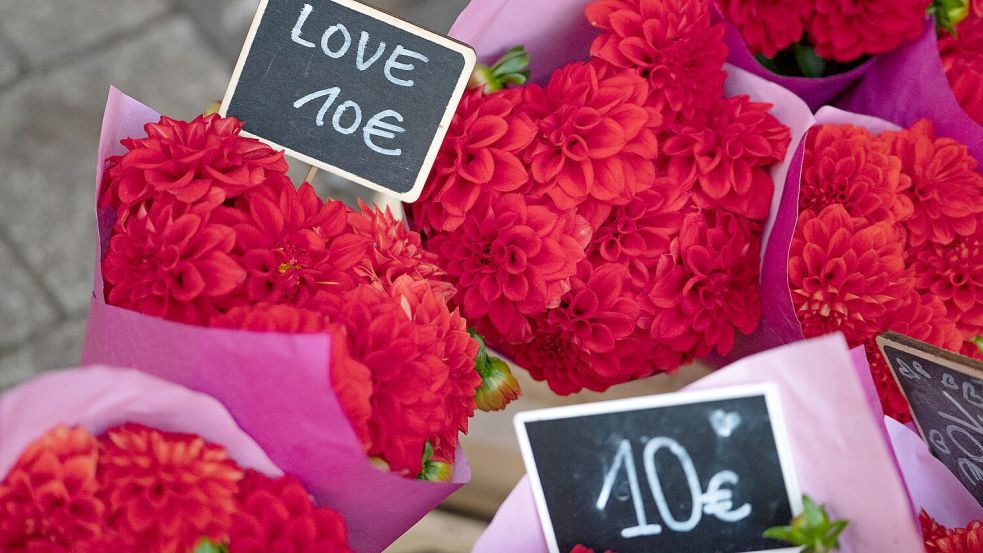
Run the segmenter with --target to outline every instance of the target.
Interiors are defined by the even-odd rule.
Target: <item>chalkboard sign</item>
[[[678,553],[798,551],[785,544],[761,537],[766,528],[788,524],[802,506],[776,387],[769,384],[687,393],[679,393],[525,412],[516,416],[515,425],[551,553],[567,553],[577,544],[624,553],[667,551]]]
[[[878,337],[877,342],[911,407],[916,424],[932,451],[960,480],[983,506],[983,363],[890,331]]]
[[[309,164],[346,177],[368,187],[395,195],[405,202],[417,200],[475,65],[475,53],[470,47],[421,28],[353,0],[262,0],[219,113],[239,118],[244,124],[244,131]]]

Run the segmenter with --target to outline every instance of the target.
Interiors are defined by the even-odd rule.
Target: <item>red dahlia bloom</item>
[[[965,112],[977,122],[983,125],[983,4],[973,2],[968,17],[956,27],[956,33],[941,33],[938,42],[940,55],[946,75],[954,96]]]
[[[662,165],[664,173],[679,180],[697,183],[695,199],[698,205],[705,208],[722,208],[747,218],[762,220],[769,214],[774,185],[766,168],[784,158],[790,139],[790,129],[769,114],[770,104],[751,102],[746,95],[719,100],[701,116],[686,124],[679,124],[669,130],[669,137],[664,141]]]
[[[434,417],[443,407],[442,388],[449,377],[447,363],[434,353],[438,348],[438,328],[412,320],[409,308],[396,302],[385,292],[368,285],[362,285],[349,292],[330,298],[331,304],[324,306],[337,326],[332,332],[332,384],[338,392],[344,406],[369,455],[382,458],[395,472],[414,477],[421,472],[424,447],[436,425]]]
[[[7,552],[70,552],[99,540],[108,533],[105,524],[105,504],[97,497],[98,485],[96,474],[98,454],[97,443],[94,437],[82,428],[68,428],[62,426],[48,432],[26,448],[0,485],[0,550]]]
[[[299,333],[310,333],[325,332],[331,323],[324,314],[317,311],[285,305],[262,303],[247,305],[234,307],[226,313],[216,316],[209,321],[209,326],[224,328],[268,332]]]
[[[288,168],[282,152],[275,151],[256,139],[239,136],[243,124],[234,118],[224,118],[214,114],[198,117],[189,123],[164,117],[157,123],[148,123],[145,127],[148,137],[139,139],[127,139],[122,142],[129,152],[110,159],[100,196],[100,206],[121,207],[123,211],[160,193],[172,194],[179,202],[192,203],[201,200],[210,189],[220,190],[225,198],[237,196],[247,189],[263,184],[269,179],[281,180]]]
[[[818,125],[808,132],[799,196],[799,210],[809,210],[815,213],[832,204],[841,204],[851,216],[865,218],[870,221],[902,222],[912,215],[912,201],[906,194],[911,184],[910,176],[902,173],[902,164],[899,158],[889,153],[889,148],[880,140],[874,138],[866,128],[850,125]]]
[[[910,263],[916,276],[916,288],[924,293],[936,296],[944,302],[951,320],[955,321],[967,340],[983,334],[983,237],[976,233],[969,236],[958,236],[948,244],[929,242],[920,247],[909,249]],[[976,228],[983,228],[983,220],[976,220]]]
[[[350,553],[347,529],[343,517],[332,509],[315,507],[306,490],[294,477],[286,476],[272,479],[249,469],[245,474],[239,497],[240,507],[235,514],[230,531],[229,551],[237,553]]]
[[[433,414],[432,418],[435,423],[431,443],[437,457],[453,462],[460,432],[468,433],[468,421],[476,409],[475,394],[483,380],[474,366],[480,347],[468,331],[467,323],[457,310],[450,312],[444,297],[435,289],[433,281],[415,280],[405,275],[395,280],[390,293],[409,313],[412,320],[419,324],[428,326],[436,331],[436,338],[431,348],[430,354],[440,359],[446,366],[447,377],[436,393],[443,401],[442,408]]]
[[[194,435],[163,432],[135,424],[128,424],[108,430],[100,442],[102,451],[99,460],[100,495],[108,507],[108,522],[114,530],[131,535],[143,550],[165,553],[187,553],[202,536],[220,543],[226,541],[233,514],[236,510],[236,495],[243,472],[229,457],[225,449]]]
[[[483,214],[474,213],[454,232],[439,234],[430,239],[429,248],[437,254],[449,278],[458,290],[457,300],[465,315],[473,323],[489,325],[507,341],[524,341],[530,337],[530,326],[524,315],[536,315],[558,304],[561,295],[569,289],[569,278],[575,274],[577,262],[585,257],[584,248],[590,225],[573,211],[559,212],[545,205],[530,205],[519,194],[506,194],[495,200]]]
[[[969,237],[976,233],[978,216],[983,210],[983,175],[977,172],[977,161],[970,156],[966,147],[958,142],[948,138],[935,138],[932,122],[924,118],[908,130],[885,133],[881,136],[890,149],[891,153],[901,159],[904,172],[911,177],[912,185],[907,192],[914,204],[913,216],[906,224],[911,246],[919,246],[927,241],[948,244],[958,236]]]
[[[131,217],[117,225],[110,242],[109,250],[102,262],[102,270],[106,285],[107,303],[149,315],[194,324],[202,324],[215,313],[219,302],[238,287],[246,279],[246,272],[230,254],[237,238],[231,228],[213,222],[211,213],[172,200],[156,199],[146,215]]]
[[[618,341],[631,335],[636,325],[640,311],[639,304],[629,295],[622,292],[628,275],[626,266],[618,264],[605,264],[595,267],[587,260],[579,262],[577,276],[571,280],[571,290],[564,295],[559,306],[548,311],[548,319],[550,323],[565,331],[578,343],[589,351],[606,352],[613,350]]]
[[[421,230],[454,230],[462,223],[479,199],[491,192],[500,193],[512,192],[526,185],[529,179],[527,168],[520,158],[521,153],[534,139],[536,131],[535,123],[522,108],[522,92],[518,89],[484,95],[480,87],[465,93],[448,130],[420,200],[410,205],[414,225]]]
[[[951,351],[959,351],[963,343],[963,337],[954,322],[949,318],[944,303],[937,297],[913,292],[902,307],[887,315],[883,330],[891,330]],[[865,345],[872,374],[885,414],[905,424],[911,420],[910,408],[893,375],[886,363],[872,335],[867,340]]]
[[[812,0],[718,0],[721,9],[728,21],[737,27],[752,52],[770,58],[801,39],[807,22],[812,17],[813,5]]]
[[[895,226],[885,221],[871,223],[865,219],[851,216],[842,205],[834,204],[823,209],[818,215],[809,210],[801,212],[791,243],[788,268],[793,304],[806,338],[842,330],[851,346],[861,344],[882,329],[886,316],[902,307],[912,291],[913,275],[905,268],[903,246]]]
[[[349,213],[348,220],[354,235],[363,239],[369,244],[367,254],[353,269],[365,282],[379,283],[388,289],[400,276],[407,275],[416,280],[431,279],[434,286],[441,285],[435,279],[443,278],[443,272],[437,265],[437,255],[423,248],[420,234],[410,230],[403,221],[395,219],[389,208],[383,210],[375,206],[369,206],[359,200],[360,211]],[[439,288],[440,293],[449,299],[456,293],[451,286],[445,284]]]
[[[661,257],[654,271],[651,288],[647,295],[650,336],[670,350],[702,357],[715,350],[722,354],[728,354],[734,343],[734,328],[748,334],[755,329],[760,318],[759,270],[760,230],[757,225],[725,211],[706,211],[688,215],[684,221],[680,237],[672,252]]]
[[[247,273],[244,290],[245,300],[252,302],[272,302],[306,306],[318,292],[348,288],[355,284],[351,270],[364,256],[369,244],[369,239],[354,235],[347,224],[349,209],[340,201],[322,201],[309,183],[305,183],[297,190],[289,182],[282,186],[258,188],[246,194],[232,207],[220,209],[217,214],[220,221],[235,230],[236,242],[235,251]]]
[[[926,11],[931,0],[813,0],[814,11],[807,25],[808,37],[821,58],[843,62],[851,62],[863,56],[885,53],[893,50],[905,42],[919,37],[924,29]]]
[[[946,528],[930,517],[923,509],[918,516],[922,527],[924,543],[926,553],[983,553],[983,521],[973,521],[967,528],[953,529]]]
[[[539,132],[528,153],[531,175],[535,182],[533,191],[536,196],[547,195],[563,210],[590,200],[602,203],[624,204],[652,183],[655,175],[653,160],[657,156],[658,148],[654,128],[662,122],[657,113],[645,107],[648,91],[644,81],[631,71],[614,69],[597,60],[589,62],[576,62],[557,70],[545,87],[531,85],[525,89],[526,108],[538,124]]]
[[[723,65],[727,57],[727,49],[723,41],[724,25],[711,25],[708,2],[688,0],[596,0],[586,6],[587,21],[607,32],[596,38],[591,48],[591,54],[618,67],[637,70],[650,81],[652,94],[650,101],[662,114],[665,121],[670,123],[679,112],[686,119],[718,100],[723,94],[724,73]]]
[[[570,553],[595,553],[595,551],[583,545],[579,544],[572,549]],[[615,553],[609,550],[608,549],[605,553]]]
[[[641,288],[649,281],[651,270],[662,255],[669,252],[671,242],[678,236],[686,213],[692,210],[690,203],[690,186],[686,183],[667,177],[657,178],[652,188],[641,193],[627,205],[608,208],[606,217],[596,226],[588,251],[592,264],[599,265],[604,262],[620,263],[626,266],[633,288]]]

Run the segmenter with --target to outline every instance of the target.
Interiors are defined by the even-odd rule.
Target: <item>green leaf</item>
[[[983,336],[977,336],[971,340],[972,343],[976,345],[976,347],[981,351],[979,352],[983,353]]]
[[[204,537],[199,540],[192,553],[228,553],[229,550],[227,545],[212,542],[209,538]]]
[[[816,503],[806,495],[803,499],[803,512],[793,519],[790,526],[768,528],[763,534],[764,537],[781,541],[803,547],[802,553],[827,553],[840,549],[839,538],[848,524],[847,520],[839,520],[831,521],[829,516],[824,507]]]
[[[822,77],[826,69],[826,61],[820,57],[812,46],[800,43],[794,44],[794,54],[797,65],[803,76],[815,78]]]
[[[954,35],[956,34],[955,26],[961,22],[968,16],[969,6],[969,0],[934,0],[927,10],[927,15],[935,17],[936,23],[939,28]]]
[[[472,74],[469,84],[471,88],[481,87],[486,95],[503,89],[508,85],[521,85],[528,81],[530,74],[528,69],[530,62],[530,57],[523,46],[517,46],[508,50],[492,65],[477,64]]]

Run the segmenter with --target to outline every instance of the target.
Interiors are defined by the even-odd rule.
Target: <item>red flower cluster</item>
[[[983,332],[983,244],[978,237],[978,225],[983,225],[983,176],[965,147],[950,139],[935,137],[931,123],[924,119],[910,129],[873,136],[867,129],[845,125],[822,125],[811,130],[807,138],[799,201],[800,216],[789,251],[789,282],[794,306],[806,337],[837,331],[843,332],[851,346],[865,345],[885,412],[904,422],[910,419],[909,408],[873,340],[879,334],[890,329],[956,352]]]
[[[147,125],[148,138],[124,140],[128,153],[111,159],[100,197],[102,205],[115,208],[118,215],[102,265],[107,303],[159,317],[195,325],[270,332],[324,332],[333,335],[331,382],[368,454],[381,458],[400,474],[414,477],[422,472],[422,459],[428,443],[441,461],[453,463],[458,438],[476,409],[475,394],[482,381],[475,365],[479,349],[459,311],[448,304],[458,291],[446,281],[436,253],[424,250],[420,235],[403,226],[391,213],[364,205],[356,212],[336,200],[323,201],[307,182],[298,189],[288,180],[283,155],[239,134],[239,122],[210,115],[187,123],[166,119]],[[576,266],[563,259],[580,246],[569,235],[575,221],[572,211],[563,225],[543,208],[503,204],[494,227],[511,233],[500,240],[496,264],[501,281],[491,274],[482,289],[490,298],[496,289],[513,298],[536,295],[542,308]],[[483,157],[493,136],[504,153],[518,140],[526,147],[532,138],[508,137],[520,131],[500,125],[508,106],[487,106],[491,114],[475,118],[479,145],[467,151]],[[456,213],[447,201],[447,214],[472,212],[472,205],[464,203]],[[528,254],[530,241],[540,241],[539,254]],[[533,272],[514,271],[522,262],[536,268]],[[473,227],[462,223],[460,232],[471,232]],[[502,295],[502,304],[514,305]]]
[[[825,59],[840,62],[851,62],[864,56],[890,52],[906,41],[919,37],[924,27],[924,19],[930,0],[795,0],[788,2],[773,0],[717,0],[725,17],[739,29],[753,52],[770,58],[801,40],[814,46],[819,56]]]
[[[595,553],[595,550],[579,544],[572,549],[570,553]],[[606,549],[605,553],[613,553],[615,552]]]
[[[413,224],[456,290],[454,301],[488,341],[558,393],[569,394],[585,388],[600,391],[620,382],[673,370],[701,355],[730,352],[736,331],[751,332],[760,318],[758,271],[762,223],[767,217],[774,189],[768,168],[785,157],[790,131],[768,113],[771,106],[740,97],[725,98],[723,26],[711,24],[708,3],[679,0],[595,0],[585,8],[589,21],[604,31],[591,46],[592,59],[563,66],[545,83],[488,94],[473,89],[459,108],[424,192],[424,200],[408,206]]]
[[[983,521],[974,521],[965,528],[949,529],[943,526],[922,510],[919,514],[919,521],[921,525],[926,553],[983,553]]]
[[[955,98],[967,114],[978,123],[983,125],[983,4],[971,1],[967,18],[957,25],[955,33],[946,33],[939,38],[938,47],[944,70]]]
[[[202,539],[229,546],[232,553],[328,551],[350,553],[344,519],[334,510],[314,506],[309,495],[295,479],[288,477],[273,479],[239,467],[223,448],[194,435],[163,432],[133,423],[110,429],[98,439],[83,428],[57,427],[27,447],[0,485],[0,550],[7,552],[53,552],[152,551],[164,553],[188,553]]]

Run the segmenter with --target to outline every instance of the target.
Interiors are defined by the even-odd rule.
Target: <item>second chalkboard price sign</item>
[[[353,0],[262,0],[219,113],[237,117],[244,123],[244,131],[307,163],[411,202],[418,198],[477,60],[474,51],[468,46],[419,27]]]
[[[801,509],[801,501],[776,387],[767,384],[630,399],[519,413],[515,421],[526,466],[532,483],[541,520],[551,553],[568,553],[576,544],[623,553],[666,551],[681,553],[793,552],[796,548],[762,537],[768,527],[786,525]]]
[[[983,506],[983,363],[893,332],[888,332],[878,337],[877,342],[910,405],[915,422],[934,455],[953,472]]]

